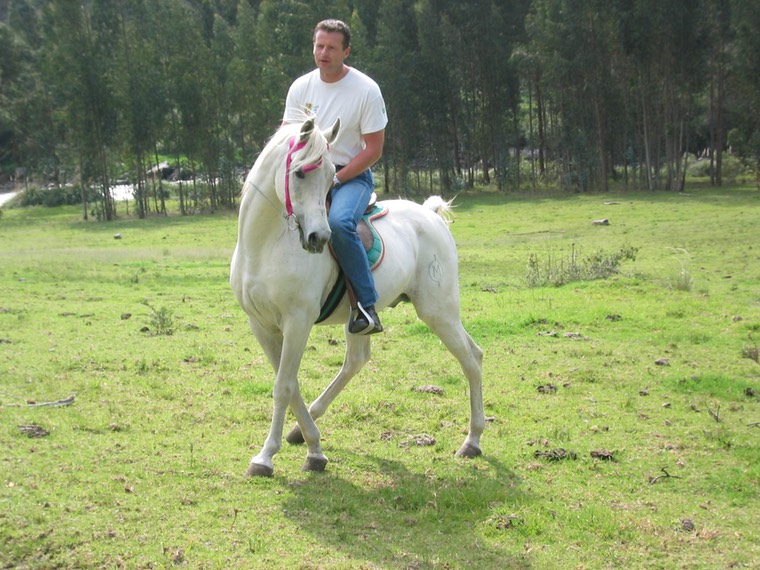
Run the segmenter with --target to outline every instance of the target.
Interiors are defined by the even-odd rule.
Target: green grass
[[[750,357],[760,335],[760,194],[748,186],[677,194],[621,193],[598,195],[460,196],[451,228],[459,247],[463,321],[485,352],[484,385],[488,426],[482,440],[485,457],[468,461],[452,457],[465,435],[468,416],[466,385],[453,358],[405,304],[383,314],[386,333],[373,338],[373,359],[319,422],[330,463],[325,474],[301,473],[305,449],[286,445],[277,456],[275,478],[248,480],[241,475],[266,436],[271,410],[272,373],[228,287],[228,264],[237,234],[234,214],[85,223],[76,208],[3,210],[0,227],[0,566],[28,568],[301,568],[305,569],[596,568],[751,568],[760,557],[759,364]],[[627,247],[637,248],[635,259],[623,259],[609,278],[529,288],[529,259],[560,260],[574,251],[611,256]],[[315,328],[300,371],[305,398],[314,399],[339,369],[344,349],[340,328]],[[9,406],[64,398],[75,393],[75,405],[65,407]],[[551,461],[535,455],[564,448],[577,458]],[[46,429],[48,437],[30,438],[17,428],[33,423]],[[436,437],[433,446],[408,445],[420,433]],[[443,388],[443,395],[420,393],[412,389],[429,383]],[[593,459],[591,451],[611,451],[613,460]],[[609,227],[590,224],[601,217],[611,220]],[[172,334],[159,334],[159,324],[171,325]],[[682,286],[686,268],[691,286]]]

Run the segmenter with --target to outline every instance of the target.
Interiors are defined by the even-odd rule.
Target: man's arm
[[[384,130],[362,135],[365,145],[364,149],[349,162],[337,175],[339,179],[342,183],[352,179],[374,165],[382,156],[384,144]]]

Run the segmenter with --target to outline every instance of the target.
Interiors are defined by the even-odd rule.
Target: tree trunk
[[[642,105],[643,119],[642,123],[643,129],[643,141],[645,156],[645,167],[647,187],[648,190],[653,190],[652,173],[652,168],[648,126],[648,116],[646,102],[644,99],[644,95],[642,90]]]
[[[605,192],[609,191],[607,166],[605,126],[606,120],[604,111],[599,101],[598,97],[594,97],[594,108],[597,126],[597,139],[599,158],[599,171],[601,179],[602,188]]]
[[[546,118],[541,89],[539,81],[536,81],[536,103],[538,126],[538,142],[539,164],[539,174],[542,179],[545,177],[545,124]]]

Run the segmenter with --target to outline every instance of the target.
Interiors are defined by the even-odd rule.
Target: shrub
[[[174,331],[173,310],[163,307],[156,309],[150,305],[146,300],[141,303],[152,311],[150,323],[154,330],[154,335],[172,335]]]
[[[724,180],[733,182],[739,177],[743,175],[748,175],[752,173],[734,154],[724,153],[722,160],[722,176]],[[690,162],[686,172],[689,177],[699,177],[709,178],[712,174],[713,170],[709,159],[699,159],[694,162]]]
[[[25,207],[36,206],[55,207],[65,205],[76,205],[80,204],[82,200],[80,186],[69,186],[42,188],[33,186],[28,188],[12,201],[14,207]],[[90,189],[87,192],[88,201],[94,202],[98,199],[97,193]]]

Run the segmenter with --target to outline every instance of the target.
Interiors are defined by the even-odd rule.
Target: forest
[[[312,69],[311,41],[315,23],[328,16],[346,21],[354,34],[348,63],[370,74],[382,88],[389,117],[384,155],[377,167],[382,192],[403,196],[486,187],[496,192],[551,189],[580,193],[616,188],[682,191],[687,170],[699,164],[708,183],[718,186],[741,170],[760,180],[760,13],[755,2],[740,0],[236,0],[4,0],[0,2],[0,182],[23,181],[73,191],[73,198],[107,221],[115,215],[111,190],[117,182],[133,185],[136,215],[165,212],[169,188],[156,173],[162,169],[179,174],[180,183],[171,185],[181,213],[236,205],[241,177],[281,121],[286,90],[295,77]]]

